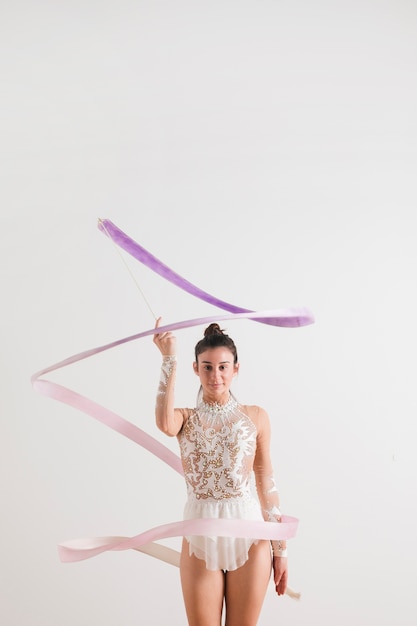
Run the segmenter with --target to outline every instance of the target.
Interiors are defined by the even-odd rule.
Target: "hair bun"
[[[213,335],[224,335],[223,331],[217,323],[212,323],[205,329],[204,333],[204,337],[207,337]]]
[[[205,329],[203,338],[195,345],[195,362],[198,363],[198,355],[208,350],[218,348],[225,348],[231,352],[234,360],[234,364],[237,364],[238,360],[237,351],[234,342],[220,327],[217,323],[212,323]]]

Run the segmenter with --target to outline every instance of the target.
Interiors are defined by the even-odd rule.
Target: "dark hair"
[[[197,343],[195,347],[195,359],[198,363],[198,355],[209,349],[219,347],[224,347],[230,350],[234,357],[234,364],[236,364],[238,360],[237,350],[234,341],[226,334],[222,330],[217,323],[212,323],[204,330],[204,338]]]

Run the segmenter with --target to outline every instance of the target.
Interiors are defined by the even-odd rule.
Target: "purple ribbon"
[[[181,289],[202,300],[212,305],[230,312],[234,314],[245,313],[254,313],[254,311],[228,303],[204,291],[179,275],[159,260],[153,255],[123,232],[109,220],[105,219],[98,221],[98,228],[108,236],[120,247],[133,257],[164,278]],[[298,308],[294,309],[286,309],[282,316],[275,316],[258,318],[251,316],[251,319],[262,323],[276,326],[293,327],[297,327],[307,325],[314,322],[314,317],[308,309],[304,308]]]

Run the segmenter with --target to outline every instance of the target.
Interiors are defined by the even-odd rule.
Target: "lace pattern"
[[[157,402],[159,397],[165,395],[167,391],[168,385],[169,380],[172,375],[176,361],[176,356],[167,355],[163,357],[161,366],[160,379],[157,391]]]
[[[235,398],[232,395],[225,405],[209,404],[202,401],[188,419],[179,435],[179,442],[189,498],[209,500],[218,500],[247,497],[251,497],[250,480],[256,448],[256,427],[249,417],[241,411]]]
[[[257,489],[264,519],[270,522],[281,522],[281,513],[279,505],[279,496],[274,477],[272,473],[270,474],[260,471],[258,471],[257,478]],[[271,541],[272,551],[275,556],[282,556],[286,548],[286,541]]]

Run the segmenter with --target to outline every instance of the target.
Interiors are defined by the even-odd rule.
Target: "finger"
[[[285,572],[276,583],[276,591],[278,595],[284,595],[287,587],[287,573]]]
[[[153,338],[153,342],[156,343],[157,343],[158,339],[160,338],[160,334],[156,333],[154,333]],[[155,328],[158,328],[160,325],[162,318],[163,317],[158,317],[155,324]]]
[[[282,595],[285,593],[285,589],[282,584],[281,581],[276,587],[276,591],[277,595],[281,596]]]

